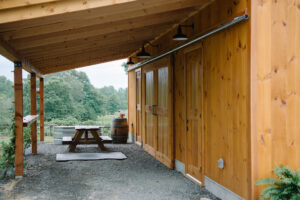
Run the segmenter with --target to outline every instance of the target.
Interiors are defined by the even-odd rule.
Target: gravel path
[[[198,200],[202,197],[208,197],[211,199],[216,199],[206,190],[201,188],[186,178],[180,173],[174,170],[170,170],[147,153],[137,146],[133,144],[119,145],[105,144],[109,151],[122,151],[128,158],[124,160],[79,161],[63,162],[55,162],[55,153],[67,153],[67,146],[57,145],[44,143],[40,143],[38,147],[39,155],[33,155],[27,152],[26,155],[27,165],[24,178],[18,182],[14,180],[1,185],[0,194],[0,199],[36,199],[40,200],[47,199],[61,199],[65,200],[82,199],[121,200],[183,200],[185,199]],[[97,152],[101,151],[95,146],[78,145],[76,152]]]

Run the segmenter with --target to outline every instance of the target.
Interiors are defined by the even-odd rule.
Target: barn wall
[[[203,115],[204,121],[205,147],[205,175],[219,183],[244,198],[248,197],[250,184],[249,180],[250,174],[250,113],[250,78],[248,35],[247,36],[248,27],[248,23],[243,23],[212,36],[203,41],[204,79],[204,111]],[[225,168],[220,170],[217,166],[217,162],[221,157],[225,162]]]
[[[251,178],[250,133],[250,26],[249,21],[234,26],[201,41],[203,50],[203,86],[204,90],[203,101],[203,132],[205,137],[203,154],[204,158],[203,175],[222,185],[243,198],[250,199]],[[190,37],[195,37],[222,23],[229,21],[234,17],[243,14],[250,3],[246,0],[216,0],[201,11],[193,15],[181,24],[195,24],[195,30],[184,29],[184,32]],[[187,160],[185,156],[186,152],[185,83],[184,75],[185,67],[183,50],[173,54],[174,60],[174,113],[175,159],[185,164]],[[180,43],[172,40],[172,36],[176,33],[176,26],[168,33],[153,41],[154,44],[158,44],[160,48],[145,47],[153,56],[179,45]],[[220,170],[217,166],[217,160],[223,158],[225,162],[225,168]]]
[[[300,169],[300,125],[299,121],[300,117],[300,25],[300,6],[299,1],[291,0],[279,0],[277,1],[267,0],[260,3],[253,0],[251,15],[252,15],[251,34],[252,47],[251,58],[251,78],[252,82],[251,99],[252,130],[253,172],[253,180],[272,176],[271,171],[274,167],[274,163],[287,165],[293,169]],[[256,198],[258,198],[260,190],[253,189]]]
[[[135,72],[134,70],[128,72],[128,117],[129,133],[133,134],[134,136],[136,133],[136,81]]]

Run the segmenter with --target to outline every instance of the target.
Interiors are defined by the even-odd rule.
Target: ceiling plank
[[[61,0],[1,0],[0,3],[0,10],[15,8],[27,6],[46,3],[52,2],[59,1]]]
[[[120,59],[124,59],[128,55],[128,51],[130,51],[134,50],[135,47],[132,47],[132,49],[127,49],[123,51],[125,52],[120,51],[114,52],[105,52],[105,53],[92,56],[89,57],[84,59],[77,59],[76,62],[73,62],[69,60],[67,60],[64,62],[56,63],[53,65],[45,65],[39,70],[41,70],[46,74],[55,72],[59,71],[63,71],[76,68],[82,67],[94,64],[97,64],[114,60]]]
[[[185,12],[180,13],[172,11],[166,13],[153,15],[148,17],[143,17],[132,20],[125,20],[119,21],[115,23],[108,23],[101,25],[87,27],[74,30],[53,33],[36,36],[19,39],[14,40],[10,40],[9,43],[14,46],[22,46],[22,48],[30,48],[48,45],[50,44],[70,41],[82,38],[88,38],[93,37],[99,35],[111,34],[111,33],[130,30],[148,26],[169,23],[170,25],[176,23],[180,19],[186,16],[188,14]]]
[[[32,33],[36,33],[43,34],[53,32],[66,30],[83,27],[126,19],[134,18],[148,15],[161,13],[170,11],[175,10],[200,6],[209,0],[170,0],[166,1],[158,0],[139,0],[126,4],[122,4],[114,7],[110,6],[110,7],[98,9],[92,9],[84,12],[68,13],[63,14],[54,16],[50,16],[45,18],[21,21],[13,23],[3,24],[0,23],[0,33],[2,34],[22,30],[24,35]],[[17,33],[16,36],[11,36],[17,38]]]
[[[68,64],[64,66],[57,67],[49,69],[44,72],[46,74],[55,73],[59,72],[73,69],[88,66],[98,64],[111,61],[114,60],[123,59],[121,58],[126,58],[126,57],[125,53],[124,55],[117,54],[119,55],[112,55],[109,57],[104,57],[96,58],[91,60],[79,62],[78,63]]]
[[[128,47],[133,47],[133,45],[136,49],[141,47],[141,45],[140,41],[130,41],[130,42],[123,40],[124,41],[116,42],[104,45],[94,48],[79,49],[72,51],[68,51],[63,54],[50,54],[52,55],[46,54],[38,54],[37,56],[33,57],[31,57],[31,61],[35,63],[46,63],[47,61],[59,59],[59,58],[69,56],[76,56],[87,53],[88,52],[99,52],[103,51],[106,52],[113,48],[114,49],[125,49]]]
[[[113,41],[126,39],[126,40],[130,41],[139,39],[140,43],[147,42],[142,40],[144,35],[146,39],[147,38],[149,37],[154,38],[152,37],[159,34],[163,31],[170,27],[170,24],[166,23],[164,24],[158,25],[154,25],[126,31],[121,31],[116,33],[101,35],[93,37],[80,39],[72,41],[56,43],[54,44],[50,44],[45,46],[22,49],[25,48],[21,45],[22,46],[15,46],[15,48],[19,48],[20,52],[21,53],[25,56],[27,56],[38,53],[43,51],[50,52],[50,51],[55,52],[60,49],[64,49],[66,51],[73,48],[81,48],[90,47],[88,48],[100,46],[109,43]]]
[[[100,0],[102,1],[96,0],[70,0],[66,1],[59,1],[49,2],[42,4],[20,7],[13,9],[2,10],[0,13],[0,24],[19,21],[45,17],[55,15],[66,13],[76,12],[81,11],[98,8],[116,5],[135,1],[137,0]]]
[[[107,48],[109,48],[113,46],[116,48],[123,48],[133,43],[139,44],[136,47],[137,49],[141,47],[143,43],[142,41],[144,41],[151,40],[153,37],[151,33],[148,33],[148,35],[138,36],[134,36],[134,38],[133,39],[121,38],[110,39],[109,41],[104,41],[101,45],[93,46],[80,47],[80,46],[66,49],[68,50],[62,49],[57,49],[54,51],[42,51],[31,54],[25,54],[26,57],[30,57],[32,61],[33,60],[37,60],[47,58],[52,58],[54,59],[58,57],[70,55],[77,53],[79,53],[89,51],[93,52],[94,50],[101,49],[105,52]]]

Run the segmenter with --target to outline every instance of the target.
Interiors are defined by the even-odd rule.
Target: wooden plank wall
[[[250,22],[244,22],[240,24],[223,31],[203,40],[203,62],[204,90],[203,111],[205,142],[205,152],[204,175],[208,177],[244,198],[250,199],[251,178],[250,139],[250,40]],[[241,14],[248,9],[249,1],[245,0],[236,1],[234,0],[216,0],[205,8],[182,23],[183,24],[195,24],[195,30],[184,29],[184,33],[191,37],[195,37],[222,23],[229,21],[234,17]],[[175,145],[175,159],[180,161],[186,164],[185,152],[186,152],[186,135],[185,91],[185,83],[184,78],[185,64],[183,51],[174,53],[174,123]],[[158,44],[159,48],[152,48],[148,46],[146,48],[153,56],[157,55],[180,44],[171,39],[176,32],[176,26],[172,30],[153,41],[154,44]],[[225,161],[225,168],[220,170],[217,166],[217,160],[222,157]]]
[[[128,72],[128,117],[129,133],[133,134],[134,136],[136,133],[136,95],[136,81],[135,72],[134,70]]]
[[[232,191],[245,198],[249,196],[249,190],[250,184],[249,180],[250,174],[250,100],[250,73],[248,51],[249,51],[247,34],[248,28],[248,24],[244,23],[231,28],[206,39],[203,44],[204,70],[204,111],[203,116],[204,120],[205,148],[205,175],[216,181]],[[217,169],[217,160],[221,158],[225,159],[225,169]]]
[[[251,16],[252,16],[251,33],[251,78],[252,82],[251,99],[252,138],[253,170],[253,181],[266,177],[272,176],[271,171],[274,167],[274,163],[287,165],[293,169],[300,169],[300,125],[299,121],[300,117],[300,35],[300,2],[296,0],[285,0],[278,1],[266,0],[261,2],[252,1]],[[254,197],[258,198],[260,190],[254,189]]]

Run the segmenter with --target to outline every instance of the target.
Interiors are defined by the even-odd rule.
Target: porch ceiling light
[[[194,24],[190,25],[179,25],[177,31],[177,33],[173,36],[173,40],[178,41],[183,41],[188,39],[187,35],[183,34],[182,31],[182,27],[189,27],[194,29]]]
[[[127,63],[127,65],[133,65],[135,63],[131,60],[133,59],[130,57]]]
[[[151,58],[151,56],[147,51],[146,53],[145,49],[143,44],[142,49],[136,56],[137,58],[141,58],[146,59],[147,58]]]

